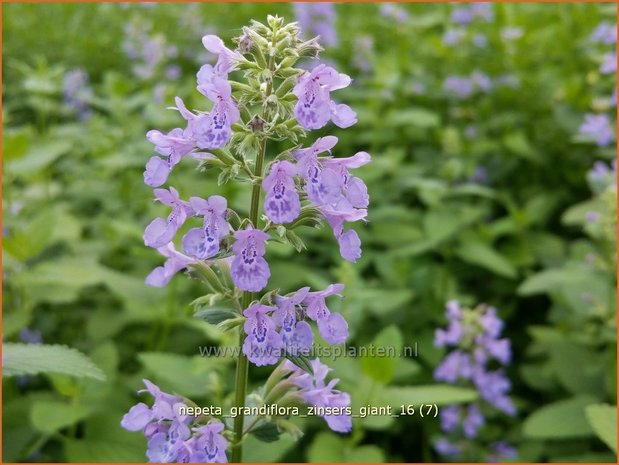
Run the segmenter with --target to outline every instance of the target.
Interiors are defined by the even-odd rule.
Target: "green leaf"
[[[360,361],[362,371],[376,381],[381,383],[388,384],[393,378],[399,359],[399,352],[401,351],[403,342],[401,333],[396,326],[391,326],[384,329],[377,335],[373,341],[374,354],[362,357]],[[396,356],[388,356],[393,351]]]
[[[216,307],[200,310],[194,313],[194,317],[203,319],[207,322],[211,324],[216,325],[225,321],[229,319],[237,318],[239,314],[230,309],[226,308]]]
[[[138,355],[138,359],[145,367],[148,373],[152,374],[161,385],[162,389],[190,397],[199,396],[205,396],[217,389],[220,381],[217,372],[227,363],[232,362],[232,358],[218,357],[203,357],[197,356],[191,357],[175,354],[152,352],[143,352]]]
[[[138,443],[120,443],[116,441],[106,440],[100,440],[96,438],[82,439],[84,440],[69,439],[65,439],[64,444],[68,461],[75,463],[107,463],[122,462],[126,463],[135,462],[140,462],[145,460],[145,455],[144,451],[146,446],[141,441]],[[135,439],[142,439],[138,435]]]
[[[392,113],[388,118],[389,123],[394,126],[402,126],[422,128],[432,128],[440,126],[440,117],[436,112],[421,108],[416,108],[414,109],[402,110]]]
[[[612,449],[616,454],[617,450],[617,407],[606,404],[597,404],[586,407],[586,416],[596,435]]]
[[[280,440],[273,442],[263,442],[259,440],[251,435],[249,435],[244,442],[244,453],[243,458],[244,462],[249,463],[257,462],[268,463],[279,462],[284,455],[293,447],[297,444],[293,437],[286,435],[281,436]]]
[[[286,352],[286,358],[303,370],[309,374],[313,374],[313,370],[310,361],[308,357],[302,354],[297,355],[293,355]]]
[[[7,169],[8,172],[14,175],[26,175],[40,170],[46,167],[71,149],[73,142],[65,139],[66,140],[55,140],[47,142],[38,141],[24,156],[9,163]]]
[[[516,270],[510,262],[488,245],[480,240],[476,239],[464,239],[455,253],[463,260],[469,263],[483,267],[499,275],[509,278],[515,278],[517,274]]]
[[[308,462],[317,463],[325,463],[329,462],[334,463],[340,463],[345,462],[345,452],[346,444],[343,439],[342,439],[333,433],[327,432],[320,432],[315,438],[309,447],[307,453]]]
[[[478,394],[476,390],[472,389],[439,384],[437,385],[430,385],[399,387],[385,387],[382,392],[381,396],[386,404],[395,407],[402,405],[414,404],[418,406],[420,404],[437,404],[438,406],[459,403],[464,403],[473,401],[478,398]]]
[[[383,451],[377,446],[373,445],[363,445],[352,450],[347,454],[346,459],[346,463],[380,463],[385,462],[385,455]]]
[[[87,377],[102,381],[106,379],[104,372],[99,368],[87,357],[76,350],[66,346],[54,345],[39,345],[15,343],[4,343],[3,348],[3,376],[9,376],[31,375],[41,373],[59,373],[79,377]]]
[[[5,162],[21,158],[26,152],[28,148],[31,136],[31,130],[27,127],[23,128],[5,130],[3,134],[3,159]]]
[[[582,396],[556,402],[541,408],[532,413],[523,423],[523,432],[525,436],[538,439],[565,439],[591,436],[594,433],[585,416],[585,409],[592,401],[591,397]]]
[[[259,440],[263,442],[273,442],[278,440],[281,434],[276,424],[274,423],[264,421],[256,427],[251,430],[251,434]]]
[[[88,407],[81,405],[72,405],[58,401],[38,401],[33,404],[31,412],[31,422],[34,427],[41,432],[50,434],[79,422],[88,416],[92,412]]]

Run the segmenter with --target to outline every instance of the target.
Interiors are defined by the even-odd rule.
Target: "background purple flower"
[[[315,36],[320,36],[320,42],[327,46],[337,45],[338,37],[335,25],[336,15],[334,3],[320,2],[294,2],[293,7],[295,18],[298,22],[301,28],[301,32],[307,40]]]
[[[610,118],[604,114],[586,114],[584,122],[581,125],[579,129],[580,134],[594,140],[598,146],[603,147],[610,145],[614,141],[615,135],[610,122]]]

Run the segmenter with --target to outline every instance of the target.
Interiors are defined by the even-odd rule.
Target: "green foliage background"
[[[471,25],[468,29],[487,35],[488,47],[476,49],[468,38],[452,48],[442,42],[453,6],[446,4],[403,4],[411,17],[401,24],[380,15],[378,4],[337,4],[339,44],[323,55],[355,80],[339,97],[358,111],[359,123],[345,132],[331,125],[311,136],[338,135],[338,157],[365,150],[373,155],[373,163],[357,171],[369,186],[371,205],[368,224],[357,227],[365,250],[358,264],[343,263],[328,228],[306,232],[308,250],[298,255],[289,245],[274,244],[269,250],[273,284],[287,292],[307,284],[317,289],[335,280],[346,284],[346,299],[333,304],[351,323],[351,346],[382,342],[418,346],[419,356],[399,359],[340,359],[328,362],[354,400],[352,405],[467,402],[472,393],[434,384],[431,373],[445,353],[431,346],[435,329],[444,325],[444,302],[455,298],[468,305],[484,302],[497,307],[513,345],[514,359],[508,371],[518,412],[517,418],[492,417],[478,441],[504,439],[518,447],[520,461],[615,461],[616,389],[616,200],[595,198],[585,178],[594,161],[615,159],[615,147],[601,149],[576,134],[586,112],[610,110],[608,100],[616,81],[597,72],[604,49],[588,40],[591,32],[601,21],[617,22],[614,4],[495,4],[495,21]],[[195,73],[206,56],[199,39],[211,31],[229,41],[251,19],[277,14],[293,20],[291,4],[7,4],[3,5],[3,338],[8,358],[24,327],[41,331],[44,343],[70,346],[88,356],[92,363],[75,352],[58,348],[42,355],[46,367],[27,366],[3,380],[3,461],[143,461],[145,445],[141,436],[121,430],[119,423],[145,377],[202,405],[229,403],[234,360],[200,358],[199,345],[234,345],[236,338],[192,317],[190,302],[205,292],[200,283],[178,276],[164,289],[147,288],[142,279],[162,260],[142,243],[143,228],[163,211],[142,181],[143,166],[154,150],[143,135],[150,128],[169,130],[179,122],[175,113],[165,109],[178,94],[192,107],[204,108],[204,100],[195,90]],[[356,420],[350,437],[329,432],[321,420],[296,421],[306,432],[297,445],[287,436],[274,443],[251,442],[246,448],[246,461],[438,461],[430,443],[439,435],[438,419],[415,416],[397,419],[378,417]],[[183,70],[178,80],[167,79],[163,64],[151,79],[135,78],[122,47],[126,23],[147,24],[180,52],[173,60]],[[219,188],[214,174],[198,172],[186,161],[170,177],[182,197],[223,192],[237,211],[247,212],[249,189],[231,183]],[[461,101],[444,92],[442,82],[449,75],[468,75],[475,70],[517,78],[518,87],[503,86]],[[90,74],[92,118],[81,122],[62,100],[64,72],[78,66]],[[614,222],[610,234],[586,226],[585,213],[602,208]],[[360,36],[372,37],[371,72],[355,66]],[[521,27],[523,36],[511,41],[501,38],[504,27]],[[251,369],[252,387],[258,386],[269,370]],[[471,182],[480,165],[488,172],[484,183]]]

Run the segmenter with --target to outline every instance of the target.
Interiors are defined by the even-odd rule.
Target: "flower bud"
[[[257,132],[263,132],[265,127],[266,122],[258,115],[254,115],[254,117],[249,121],[248,125],[252,132],[256,133]]]
[[[320,52],[324,50],[320,45],[317,37],[311,39],[300,44],[297,48],[297,50],[300,56],[306,56],[314,58],[318,57]]]
[[[278,16],[267,15],[267,23],[271,28],[275,30],[279,28],[283,25],[283,18]]]
[[[249,28],[245,27],[243,29],[244,34],[238,38],[238,48],[241,54],[245,54],[250,52],[254,46],[254,42],[248,32]]]

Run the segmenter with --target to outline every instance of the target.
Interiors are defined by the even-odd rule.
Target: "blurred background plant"
[[[473,441],[479,449],[500,437],[516,449],[515,459],[501,451],[483,449],[483,458],[525,461],[615,461],[616,441],[616,128],[616,12],[613,4],[266,4],[6,4],[3,8],[3,204],[3,337],[4,343],[3,448],[4,461],[144,461],[144,439],[118,428],[121,416],[135,401],[134,388],[147,376],[167,391],[185,394],[203,405],[220,405],[233,382],[233,359],[200,357],[199,346],[232,346],[235,341],[192,315],[191,301],[201,292],[199,282],[175,279],[164,289],[147,288],[142,280],[160,261],[142,242],[143,227],[161,211],[141,200],[151,194],[141,175],[153,149],[143,136],[149,128],[174,128],[175,114],[162,109],[177,95],[194,96],[195,72],[207,59],[199,38],[211,32],[228,39],[239,34],[238,25],[271,13],[298,20],[313,33],[327,35],[332,44],[323,58],[357,80],[341,93],[341,101],[354,107],[360,119],[355,131],[334,131],[341,154],[367,149],[375,163],[360,169],[373,201],[367,226],[357,228],[365,253],[355,266],[339,261],[336,249],[319,247],[331,237],[327,228],[311,232],[306,253],[289,260],[295,249],[281,244],[269,250],[273,278],[285,293],[306,284],[318,289],[335,280],[346,284],[347,298],[333,307],[348,318],[353,346],[380,345],[417,346],[419,355],[405,358],[342,358],[324,361],[335,369],[342,389],[351,393],[354,406],[436,403],[440,407],[476,401],[475,390],[435,383],[432,375],[446,353],[433,345],[435,329],[445,326],[445,302],[455,298],[468,308],[482,302],[497,308],[513,352],[506,372],[517,414],[489,419]],[[414,415],[396,418],[380,416],[355,419],[352,435],[340,436],[323,430],[319,420],[292,419],[305,425],[298,447],[287,434],[274,443],[251,442],[246,461],[441,461],[433,445],[441,436],[439,419]],[[215,194],[217,181],[181,163],[172,176],[182,193]],[[230,183],[224,187],[232,208],[242,210],[249,201]],[[23,362],[33,351],[46,363],[37,366]],[[252,379],[259,380],[267,373],[253,367]]]

